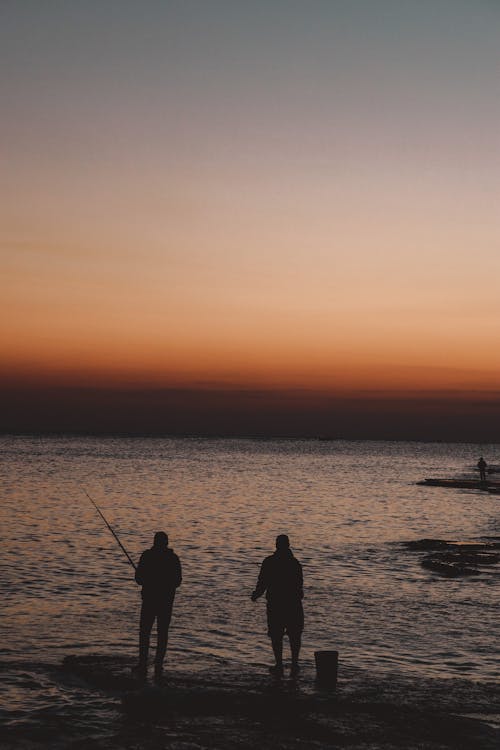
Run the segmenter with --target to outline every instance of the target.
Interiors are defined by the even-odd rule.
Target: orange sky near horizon
[[[144,18],[129,7],[106,35],[106,11],[93,4],[61,20],[47,10],[43,29],[36,22],[41,10],[6,9],[5,55],[12,75],[6,85],[5,152],[0,241],[2,260],[1,379],[68,384],[170,386],[208,383],[223,386],[317,389],[333,393],[358,390],[500,392],[500,238],[497,202],[500,159],[497,83],[499,14],[458,3],[454,33],[446,27],[446,14],[429,17],[431,4],[411,11],[395,11],[385,26],[373,13],[368,25],[345,7],[338,17],[331,8],[305,19],[304,11],[289,9],[285,25],[261,8],[229,14],[227,4],[214,3],[214,19],[198,7],[195,20],[179,4],[170,12],[151,8]]]
[[[45,378],[67,376],[69,381],[128,382],[159,384],[210,382],[289,387],[403,389],[488,389],[500,387],[499,306],[496,282],[498,275],[494,257],[489,268],[477,267],[457,251],[461,243],[494,244],[491,230],[451,238],[449,252],[439,254],[429,235],[424,242],[421,228],[407,224],[408,238],[401,227],[367,232],[343,227],[340,221],[313,244],[274,223],[273,252],[266,258],[262,248],[269,244],[270,219],[257,237],[229,232],[240,257],[221,251],[220,234],[205,234],[202,255],[198,238],[193,238],[184,256],[169,262],[168,258],[134,255],[134,246],[119,245],[129,251],[121,258],[111,254],[67,247],[34,250],[30,244],[19,246],[4,266],[4,301],[10,312],[5,318],[2,349],[6,373]],[[172,223],[165,230],[176,242]],[[438,234],[439,227],[428,227],[428,235]],[[177,231],[186,247],[181,225]],[[367,245],[381,244],[370,253]],[[327,240],[332,250],[322,252]]]

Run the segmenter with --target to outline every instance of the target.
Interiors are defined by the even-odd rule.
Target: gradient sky
[[[372,391],[386,394],[459,392],[500,399],[500,233],[498,217],[500,150],[500,5],[492,0],[308,0],[161,2],[24,0],[0,5],[1,169],[0,208],[2,383],[90,388],[195,388],[299,389],[336,395]]]

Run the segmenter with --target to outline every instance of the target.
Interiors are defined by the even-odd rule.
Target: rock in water
[[[407,549],[418,552],[424,551],[432,553],[422,558],[420,562],[423,567],[448,577],[473,576],[491,572],[500,561],[500,543],[496,538],[492,540],[464,541],[447,541],[439,539],[426,538],[421,540],[411,541],[404,543]]]

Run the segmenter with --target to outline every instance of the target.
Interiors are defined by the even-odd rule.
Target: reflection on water
[[[135,560],[158,528],[168,530],[172,545],[183,561],[184,580],[176,600],[168,655],[180,664],[187,654],[219,656],[243,663],[270,662],[262,602],[254,606],[249,599],[262,557],[272,552],[276,533],[288,533],[295,553],[304,566],[306,625],[302,658],[311,661],[313,649],[331,647],[340,650],[344,662],[360,668],[388,669],[431,676],[469,676],[474,679],[494,679],[498,673],[496,606],[499,602],[495,575],[455,580],[442,579],[425,570],[397,542],[425,537],[469,539],[499,534],[498,497],[476,492],[415,486],[423,476],[457,473],[474,463],[480,453],[494,461],[498,447],[407,443],[166,439],[24,438],[0,438],[3,620],[2,627],[3,659],[55,663],[68,653],[102,650],[107,653],[133,654],[136,647],[139,591],[127,562],[81,489],[85,488],[101,506]]]

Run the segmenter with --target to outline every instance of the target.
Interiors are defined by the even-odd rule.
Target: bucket
[[[338,651],[332,650],[326,651],[317,651],[314,653],[315,659],[317,680],[318,684],[332,688],[336,688],[338,667]]]

